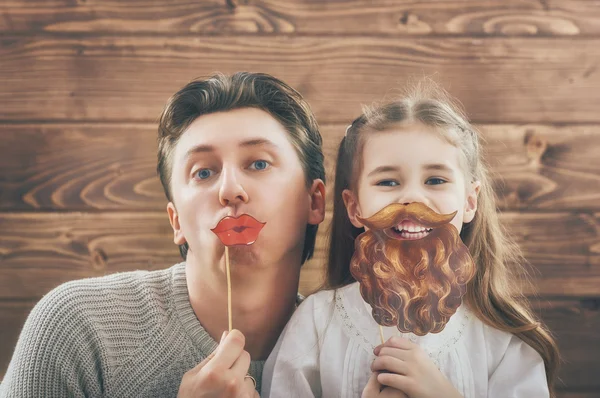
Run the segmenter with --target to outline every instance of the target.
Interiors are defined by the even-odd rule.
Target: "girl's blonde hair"
[[[497,329],[514,334],[537,351],[544,361],[550,394],[554,397],[554,383],[557,375],[559,360],[558,347],[547,328],[535,317],[522,291],[519,277],[526,278],[525,262],[518,247],[510,238],[501,225],[496,208],[495,197],[486,165],[483,159],[479,135],[460,109],[443,89],[429,80],[423,80],[416,84],[407,95],[386,104],[369,107],[349,126],[339,147],[336,168],[333,218],[330,230],[329,255],[326,284],[328,288],[338,288],[354,282],[349,267],[354,251],[354,239],[365,230],[353,226],[350,222],[342,197],[343,189],[355,189],[362,162],[362,151],[366,135],[386,130],[407,122],[418,122],[430,127],[441,134],[444,139],[461,150],[463,167],[470,181],[480,181],[481,187],[478,198],[478,209],[472,222],[464,224],[460,235],[477,266],[475,276],[468,285],[465,300],[471,310],[485,323]]]

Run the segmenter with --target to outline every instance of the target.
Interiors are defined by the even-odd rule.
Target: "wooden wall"
[[[155,174],[156,120],[167,98],[192,78],[216,72],[259,71],[275,74],[301,91],[311,103],[322,126],[329,172],[344,128],[360,111],[360,105],[393,93],[410,76],[434,75],[461,101],[485,135],[504,220],[537,270],[533,273],[540,295],[533,302],[558,338],[564,359],[560,397],[589,398],[600,396],[600,3],[589,0],[404,1],[384,0],[229,0],[225,1],[79,0],[4,0],[0,6],[0,350],[0,376],[4,372],[25,317],[38,299],[58,284],[73,279],[135,269],[161,269],[178,261],[178,252],[172,244],[163,194]],[[325,256],[321,238],[316,258],[303,271],[302,292],[308,292],[319,283]]]

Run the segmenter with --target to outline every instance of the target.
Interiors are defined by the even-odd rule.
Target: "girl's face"
[[[422,202],[435,211],[442,214],[458,212],[451,222],[460,233],[463,224],[473,220],[477,206],[477,197],[480,187],[480,182],[472,182],[461,165],[461,157],[460,150],[446,141],[433,129],[420,123],[407,123],[389,130],[368,134],[364,144],[362,157],[363,163],[357,182],[357,191],[344,190],[343,195],[350,219],[355,227],[364,227],[355,217],[368,218],[391,203],[408,204],[414,202]]]

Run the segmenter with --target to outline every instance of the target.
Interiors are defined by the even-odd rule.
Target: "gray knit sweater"
[[[216,348],[217,344],[200,324],[189,302],[184,262],[165,270],[155,271],[137,271],[69,282],[58,287],[45,296],[33,309],[24,326],[0,390],[0,397],[162,397],[176,397],[183,374],[198,364]],[[252,361],[249,371],[257,381],[259,393],[264,361]]]

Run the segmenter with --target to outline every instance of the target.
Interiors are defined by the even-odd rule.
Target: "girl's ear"
[[[359,204],[355,194],[350,189],[345,189],[342,193],[343,200],[350,220],[353,226],[357,228],[362,228],[365,226],[357,220],[357,216],[361,216]]]
[[[470,223],[474,218],[476,213],[478,200],[478,196],[481,188],[481,181],[476,181],[471,183],[471,186],[467,194],[464,213],[463,216],[463,223]]]

